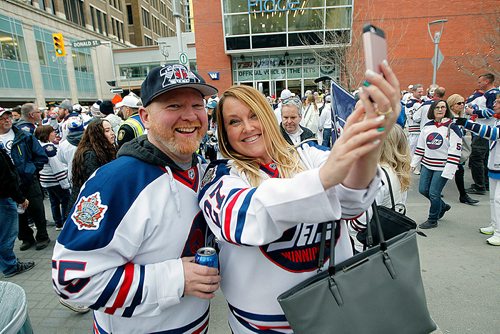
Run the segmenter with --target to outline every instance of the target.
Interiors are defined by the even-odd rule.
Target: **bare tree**
[[[327,31],[324,38],[325,49],[312,49],[315,56],[321,63],[338,69],[340,84],[350,91],[354,90],[360,86],[363,80],[365,69],[361,29],[364,23],[370,22],[370,18],[368,15],[374,11],[375,0],[367,0],[363,7],[363,11],[355,10],[353,14],[351,30],[341,30]],[[387,21],[380,17],[376,19],[376,24],[385,30],[386,34],[391,36],[390,44],[388,42],[388,55],[393,54],[392,50],[398,47],[400,42],[402,42],[405,34],[408,28],[408,22],[398,22],[397,28],[395,21]],[[303,45],[313,45],[307,40],[303,40]],[[389,63],[393,64],[394,60],[388,59]],[[322,33],[317,36],[323,40]]]
[[[496,24],[492,25],[493,29],[488,33],[482,35],[482,40],[488,51],[485,54],[476,44],[472,44],[473,50],[469,50],[464,52],[459,56],[452,57],[454,63],[458,71],[475,78],[480,75],[487,72],[494,74],[496,77],[500,77],[500,53],[498,53],[498,48],[500,45],[500,17],[496,17]]]

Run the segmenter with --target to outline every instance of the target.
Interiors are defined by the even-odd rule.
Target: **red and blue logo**
[[[443,144],[443,140],[444,142],[442,135],[438,133],[431,133],[427,136],[426,140],[426,144],[428,148],[432,150],[436,150],[440,148]]]

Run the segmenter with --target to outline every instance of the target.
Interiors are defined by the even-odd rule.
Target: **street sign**
[[[440,49],[438,49],[437,60],[438,58],[437,67],[438,68],[439,68],[444,59],[444,55],[441,53]],[[432,59],[432,63],[434,66],[435,61],[434,56]]]
[[[110,89],[110,92],[115,94],[119,94],[123,93],[123,89],[121,88],[114,88]]]
[[[188,63],[189,60],[187,54],[183,52],[181,54],[180,52],[179,58],[179,62],[183,65],[189,64]]]
[[[101,41],[99,40],[79,40],[81,41],[76,41],[71,43],[72,47],[75,48],[86,48],[95,47],[101,45]]]

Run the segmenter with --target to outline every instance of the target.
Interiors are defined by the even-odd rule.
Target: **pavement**
[[[428,235],[418,239],[422,273],[428,305],[431,314],[443,333],[463,334],[467,333],[496,334],[500,333],[500,290],[499,286],[500,272],[500,247],[486,245],[486,236],[479,233],[477,228],[489,225],[490,212],[488,195],[472,196],[480,201],[479,205],[471,206],[459,203],[457,190],[454,181],[449,181],[444,190],[444,200],[453,207],[440,221],[438,228],[424,231]],[[54,240],[47,248],[38,252],[33,248],[24,252],[19,251],[20,242],[16,242],[15,253],[22,260],[36,260],[36,267],[27,272],[8,279],[0,278],[20,285],[26,292],[28,303],[28,311],[32,326],[36,334],[53,333],[75,334],[92,333],[92,313],[78,314],[59,304],[57,295],[53,292],[51,280],[51,259]],[[419,223],[426,221],[429,205],[428,201],[418,193],[418,176],[413,176],[413,183],[408,195],[407,214]],[[210,334],[230,334],[226,319],[227,307],[219,290],[212,302],[211,311]],[[58,233],[53,226],[48,226],[50,239],[55,240]],[[471,184],[470,171],[466,170],[466,185]],[[46,200],[46,214],[50,221],[50,206]]]

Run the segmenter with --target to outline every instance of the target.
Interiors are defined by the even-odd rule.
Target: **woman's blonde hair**
[[[411,181],[410,164],[410,151],[407,138],[401,126],[395,125],[389,133],[383,143],[379,163],[387,165],[395,171],[401,186],[401,190],[404,191],[408,190]]]
[[[259,185],[262,181],[259,165],[256,160],[236,152],[229,142],[225,129],[223,113],[225,100],[229,97],[235,98],[248,107],[255,114],[261,125],[262,133],[266,147],[266,152],[276,164],[281,178],[288,178],[293,176],[304,169],[301,163],[298,153],[294,147],[286,142],[280,131],[274,112],[264,96],[257,90],[249,86],[241,85],[239,86],[233,86],[224,92],[217,106],[216,111],[217,128],[220,152],[225,157],[233,160],[236,167],[241,173],[246,175],[251,185],[255,187]]]
[[[459,102],[465,101],[465,100],[461,95],[457,94],[451,94],[446,101],[449,106],[450,109],[454,115],[455,117],[455,114],[452,109],[453,106]],[[463,112],[462,110],[458,116],[460,117],[463,117]]]

